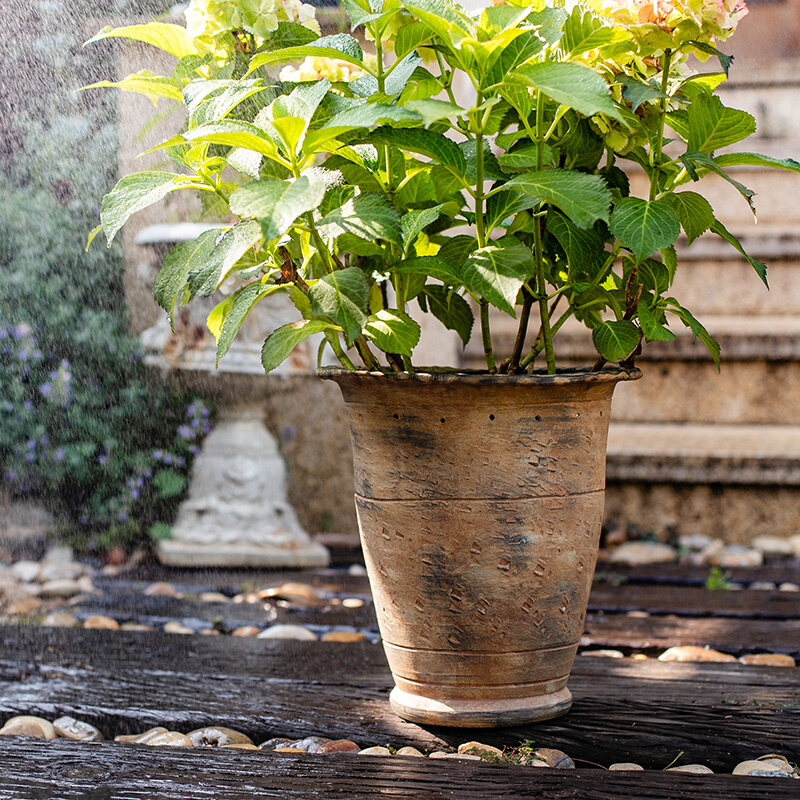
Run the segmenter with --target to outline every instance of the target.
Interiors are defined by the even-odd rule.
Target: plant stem
[[[547,301],[547,291],[544,267],[542,236],[542,220],[538,219],[534,229],[534,251],[538,299],[545,354],[548,374],[555,374],[556,370],[555,359],[552,342],[552,332],[550,322],[550,316]],[[537,95],[536,122],[537,157],[537,170],[541,171],[543,167],[544,145],[543,125],[544,121],[544,101],[543,94],[539,91]]]
[[[660,107],[656,141],[651,153],[651,163],[654,168],[651,179],[650,193],[649,200],[653,201],[656,197],[658,190],[658,183],[662,158],[664,127],[669,100],[667,96],[670,65],[671,67],[672,51],[668,48],[664,53],[662,68],[661,92],[664,96],[660,102]]]
[[[380,371],[380,364],[372,353],[363,334],[355,340],[356,348],[366,368],[372,371]]]
[[[482,298],[480,301],[480,308],[481,328],[484,351],[488,369],[491,374],[497,373],[497,369],[494,357],[493,352],[489,322],[489,305],[488,301]]]
[[[349,358],[344,351],[338,339],[338,334],[332,331],[325,331],[325,337],[339,360],[348,370],[355,371],[358,369],[355,365]]]
[[[522,350],[527,332],[531,310],[533,302],[533,297],[527,286],[523,286],[523,304],[520,316],[520,320],[514,346],[507,370],[507,374],[515,374],[519,368]]]
[[[541,331],[539,336],[536,342],[529,354],[520,362],[520,367],[524,369],[528,367],[533,362],[536,357],[544,348],[544,339]],[[574,309],[567,309],[557,321],[552,325],[551,332],[554,335],[574,313]],[[551,315],[554,311],[560,296],[556,298],[550,309]]]

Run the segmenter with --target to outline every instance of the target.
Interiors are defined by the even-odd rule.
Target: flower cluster
[[[724,40],[734,33],[739,21],[749,12],[743,0],[589,0],[589,4],[600,14],[625,26],[637,39],[649,53],[657,53],[669,49],[674,50],[694,42],[707,44],[715,40]]]
[[[256,46],[260,46],[268,35],[277,29],[280,21],[298,23],[319,34],[320,30],[315,17],[315,7],[297,0],[200,0],[191,0],[185,14],[188,33],[198,45],[218,58],[223,58],[231,53],[236,46],[243,47],[240,37],[241,33],[254,37]]]
[[[340,59],[321,57],[306,57],[299,66],[288,65],[282,69],[279,76],[282,81],[295,83],[319,80],[327,77],[332,83],[341,82],[348,83],[362,76],[364,72],[353,65]]]

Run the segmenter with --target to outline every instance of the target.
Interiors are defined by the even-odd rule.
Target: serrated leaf
[[[471,253],[478,248],[478,243],[476,238],[472,236],[464,234],[460,234],[447,239],[440,249],[438,254],[440,258],[444,259],[459,267],[460,267],[469,255]]]
[[[623,86],[623,96],[627,101],[631,103],[632,110],[635,111],[644,103],[662,99],[665,97],[662,92],[649,84],[637,80],[628,76],[622,75],[617,78],[617,82]]]
[[[101,206],[101,223],[109,245],[130,216],[160,200],[169,193],[187,184],[185,177],[177,174],[151,171],[145,171],[123,177],[116,185],[112,191],[104,196]]]
[[[445,45],[455,50],[459,50],[464,39],[476,37],[476,25],[464,9],[454,2],[447,2],[447,0],[408,0],[400,4],[425,24],[443,40]]]
[[[253,220],[246,220],[219,234],[213,249],[204,261],[192,263],[188,278],[188,285],[192,296],[209,296],[214,292],[236,264],[250,248],[261,240],[261,225]]]
[[[488,198],[486,205],[486,225],[489,232],[500,225],[508,218],[522,211],[532,208],[538,201],[528,195],[515,191],[502,191]]]
[[[595,49],[614,44],[630,41],[632,35],[621,26],[612,27],[605,24],[590,11],[586,11],[580,6],[575,6],[572,11],[564,26],[564,32],[559,45],[573,58]]]
[[[488,139],[484,139],[484,148],[483,165],[484,179],[491,180],[502,181],[507,177],[502,170],[496,156],[492,151],[490,143]],[[475,181],[477,177],[477,145],[475,139],[469,139],[459,143],[458,148],[462,154],[466,165],[466,175],[470,180]]]
[[[402,233],[398,213],[384,195],[364,193],[349,200],[341,206],[325,215],[316,225],[323,236],[332,240],[343,233],[350,233],[368,240],[380,239],[402,247]]]
[[[371,74],[371,70],[363,62],[363,51],[355,38],[346,34],[337,34],[317,39],[306,45],[283,48],[276,51],[259,53],[251,59],[247,75],[262,66],[290,61],[300,61],[307,57],[313,57],[332,58],[347,62]]]
[[[437,220],[441,214],[444,204],[440,204],[430,208],[419,210],[410,210],[400,219],[402,234],[404,253],[408,252],[409,248],[423,229]]]
[[[424,128],[428,128],[435,122],[439,120],[459,115],[464,113],[464,109],[457,105],[448,101],[433,99],[427,99],[423,100],[412,100],[405,103],[406,107],[419,114],[423,121]]]
[[[498,58],[491,67],[487,75],[487,82],[494,84],[502,84],[505,80],[506,76],[518,66],[541,51],[547,43],[541,34],[540,30],[525,30],[504,46]],[[562,9],[546,9],[549,11],[562,12]]]
[[[237,148],[242,148],[260,153],[269,157],[277,155],[278,151],[274,142],[259,128],[246,122],[230,120],[220,120],[220,121],[188,130],[183,133],[183,138],[188,141],[195,142],[204,142]]]
[[[232,193],[230,200],[230,210],[241,217],[250,217],[257,218],[261,224],[264,237],[268,242],[283,235],[300,215],[313,210],[323,201],[326,185],[320,180],[303,175],[293,181],[283,181],[275,179],[266,179],[245,184]]]
[[[710,227],[710,230],[722,238],[742,254],[753,267],[765,286],[769,289],[767,277],[767,265],[753,258],[747,254],[737,237],[730,233],[724,225],[716,219]]]
[[[666,298],[668,305],[667,310],[674,314],[692,331],[695,341],[699,338],[707,348],[718,370],[720,370],[720,347],[718,342],[711,337],[705,327],[685,308],[674,298]]]
[[[611,197],[611,193],[604,182],[600,177],[561,169],[553,169],[519,175],[506,182],[505,188],[519,191],[555,206],[565,213],[575,224],[582,228],[589,228],[599,219],[607,222]]]
[[[398,58],[401,58],[421,45],[430,41],[432,36],[432,32],[430,28],[422,22],[416,21],[406,25],[401,26],[397,33],[395,44],[395,53]]]
[[[107,27],[85,42],[88,44],[114,37],[130,39],[151,45],[179,59],[189,55],[196,55],[198,51],[192,38],[188,33],[185,27],[179,25],[157,22],[151,22],[146,24],[126,26],[115,28]]]
[[[603,321],[593,329],[592,334],[593,343],[597,351],[606,361],[617,362],[622,360],[636,349],[640,341],[640,331],[634,323],[626,320],[620,321]]]
[[[437,279],[450,286],[460,286],[462,282],[460,271],[457,266],[439,255],[409,258],[399,262],[392,267],[392,271],[402,274],[419,274]]]
[[[593,277],[597,268],[605,262],[607,255],[602,237],[592,229],[583,229],[578,227],[567,218],[558,212],[550,211],[547,215],[546,225],[548,232],[554,236],[565,253],[572,272],[585,272]]]
[[[675,339],[675,334],[658,321],[645,300],[640,300],[637,306],[637,311],[641,329],[647,341],[671,341]]]
[[[399,58],[388,68],[385,80],[384,93],[390,97],[398,94],[403,91],[412,75],[423,60],[416,52],[411,52],[400,58]]]
[[[744,152],[715,155],[714,160],[719,167],[734,166],[754,166],[786,170],[794,172],[800,172],[800,163],[791,158],[779,159],[754,153]]]
[[[216,122],[224,118],[235,108],[246,99],[267,90],[260,79],[249,81],[196,81],[185,87],[183,91],[183,98],[186,103],[194,125],[209,124]],[[213,91],[208,91],[208,83],[219,84]]]
[[[159,98],[171,99],[180,102],[182,98],[180,83],[173,78],[160,76],[146,70],[142,70],[137,73],[129,75],[119,82],[101,81],[82,87],[81,90],[97,88],[115,88],[144,95],[150,98],[155,105]]]
[[[383,351],[387,353],[396,353],[402,355],[411,356],[413,348],[417,345],[421,334],[420,326],[410,317],[405,313],[392,309],[383,309],[374,314],[369,316],[364,327],[364,335],[373,342]]]
[[[723,53],[711,44],[705,42],[691,41],[686,43],[691,45],[701,52],[709,55],[713,55],[717,57],[726,77],[727,78],[730,67],[735,57]]]
[[[191,270],[197,264],[205,263],[213,250],[219,234],[219,230],[209,230],[201,234],[197,239],[179,244],[170,250],[162,261],[160,270],[154,282],[154,296],[157,302],[168,314],[170,324],[174,329],[173,320],[174,308],[177,300],[184,290]]]
[[[450,168],[458,174],[463,176],[466,172],[466,163],[463,155],[457,144],[440,133],[429,130],[405,128],[400,130],[386,127],[375,131],[368,136],[366,142],[375,145],[384,145],[419,154],[429,157],[436,163]]]
[[[639,269],[639,281],[644,287],[657,295],[663,294],[670,286],[671,280],[668,268],[665,264],[655,259],[646,259],[638,265]]]
[[[718,95],[699,94],[694,100],[687,110],[689,128],[688,135],[688,148],[703,153],[710,153],[718,149],[738,142],[753,134],[756,129],[756,122],[753,116],[744,111],[724,107]]]
[[[677,254],[674,245],[661,250],[662,261],[668,273],[669,279],[669,285],[671,285],[675,277],[678,265]]]
[[[260,153],[242,148],[234,148],[226,155],[226,161],[231,168],[256,180],[260,177],[260,169],[263,157]]]
[[[474,316],[469,304],[463,297],[444,286],[432,285],[426,285],[423,291],[428,306],[432,314],[447,328],[456,332],[465,346],[469,341],[474,323]]]
[[[662,200],[648,201],[631,197],[623,198],[617,203],[609,223],[610,232],[633,252],[638,263],[657,251],[674,244],[680,233],[680,225],[678,217],[672,205]]]
[[[531,143],[516,148],[512,151],[502,154],[498,157],[498,161],[502,167],[508,170],[517,170],[534,169],[538,168],[538,148],[536,144]],[[544,164],[549,163],[551,156],[551,150],[546,144],[543,151],[543,160]]]
[[[716,163],[715,159],[706,154],[696,151],[690,151],[681,156],[681,160],[693,181],[697,181],[700,177],[697,170],[697,166],[707,171],[713,172],[721,177],[737,189],[747,202],[754,216],[756,215],[756,211],[753,199],[755,192],[734,179],[729,175]]]
[[[313,319],[311,320],[302,320],[284,325],[278,328],[267,337],[262,348],[261,359],[264,370],[268,373],[277,367],[287,359],[296,346],[315,333],[320,333],[332,328],[331,324],[323,320]]]
[[[471,253],[464,263],[461,274],[464,285],[473,293],[486,299],[493,305],[511,315],[515,316],[514,306],[520,289],[524,281],[532,276],[534,268],[533,256],[529,248],[521,244],[517,243],[505,246],[491,245],[478,249]]]
[[[327,317],[341,327],[349,344],[360,335],[368,318],[367,309],[369,281],[359,267],[350,267],[322,277],[309,291],[312,312],[317,316]]]
[[[507,77],[508,82],[518,82],[538,90],[555,102],[568,106],[586,116],[602,113],[622,123],[626,124],[611,96],[608,84],[598,73],[588,67],[573,62],[544,62],[520,67]]]
[[[275,285],[265,287],[258,282],[247,285],[240,289],[233,295],[225,301],[228,305],[222,317],[220,329],[215,332],[210,324],[207,325],[217,340],[216,359],[217,366],[222,357],[227,353],[245,320],[256,304],[266,297],[279,291],[285,291],[287,287]]]
[[[306,45],[318,39],[318,34],[299,23],[280,20],[276,29],[266,34],[262,48],[266,51],[274,51],[290,47]]]
[[[319,129],[311,131],[307,134],[305,142],[305,149],[311,151],[328,141],[344,133],[365,128],[370,128],[390,122],[421,122],[420,116],[414,112],[400,107],[385,104],[364,102],[364,104],[346,109],[336,114]]]
[[[670,193],[664,199],[670,202],[677,214],[682,227],[687,236],[689,244],[709,229],[714,220],[714,212],[708,201],[700,194],[689,191]]]

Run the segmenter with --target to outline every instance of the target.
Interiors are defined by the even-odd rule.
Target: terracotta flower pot
[[[338,383],[344,395],[354,450],[356,503],[364,553],[385,651],[397,685],[390,697],[393,709],[403,718],[420,723],[465,727],[495,727],[547,719],[566,713],[572,702],[567,682],[583,627],[596,558],[604,505],[606,443],[612,393],[617,382],[641,377],[638,370],[607,369],[603,371],[508,377],[479,374],[426,373],[387,375],[325,368],[319,374]]]

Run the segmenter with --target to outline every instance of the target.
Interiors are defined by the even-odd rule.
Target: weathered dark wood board
[[[597,770],[559,771],[472,762],[433,761],[409,758],[376,758],[353,756],[323,756],[121,746],[54,741],[44,742],[19,739],[0,743],[0,800],[240,800],[247,798],[274,798],[278,800],[373,800],[377,797],[422,800],[510,800],[592,800],[686,798],[709,800],[764,800],[796,800],[797,784],[793,781],[720,775],[700,776],[658,772],[622,773]]]
[[[708,578],[711,568],[707,565],[694,565],[682,563],[661,563],[635,566],[605,561],[599,561],[596,568],[595,579],[599,582],[615,582],[622,579],[629,585],[641,583],[704,586]],[[744,567],[722,568],[722,572],[732,581],[747,584],[757,581],[769,581],[779,584],[785,582],[800,583],[800,561],[793,560],[782,562],[776,562],[757,567]]]
[[[798,787],[794,781],[721,775],[701,776],[659,772],[622,773],[597,770],[559,771],[472,762],[432,761],[423,759],[346,756],[324,756],[138,747],[129,745],[87,744],[60,741],[46,742],[19,739],[0,742],[0,800],[243,800],[247,798],[274,798],[278,800],[373,800],[377,797],[422,800],[443,800],[456,797],[460,800],[592,800],[686,798],[709,800],[764,800],[796,800]]]
[[[652,768],[663,768],[683,749],[690,761],[703,761],[719,772],[732,769],[738,761],[775,751],[795,761],[800,757],[800,696],[798,670],[746,667],[736,664],[675,664],[578,658],[570,685],[577,700],[569,716],[545,723],[497,731],[450,731],[416,726],[398,719],[389,710],[387,701],[391,680],[379,646],[178,637],[153,634],[138,637],[141,647],[129,649],[137,634],[100,631],[60,631],[37,647],[34,636],[15,643],[7,628],[2,634],[4,656],[0,664],[0,718],[27,712],[51,718],[66,713],[94,723],[109,736],[137,732],[158,724],[185,731],[207,724],[224,724],[243,731],[259,741],[275,736],[300,737],[313,734],[337,738],[351,738],[363,746],[412,744],[424,749],[448,748],[473,737],[504,747],[532,739],[545,746],[561,747],[575,757],[603,764],[632,760]],[[176,638],[186,649],[176,654],[166,648]]]
[[[640,618],[617,614],[588,614],[581,645],[658,652],[674,645],[706,645],[734,655],[765,651],[790,654],[796,658],[800,658],[800,620],[784,620],[699,617],[695,618],[671,615]]]

